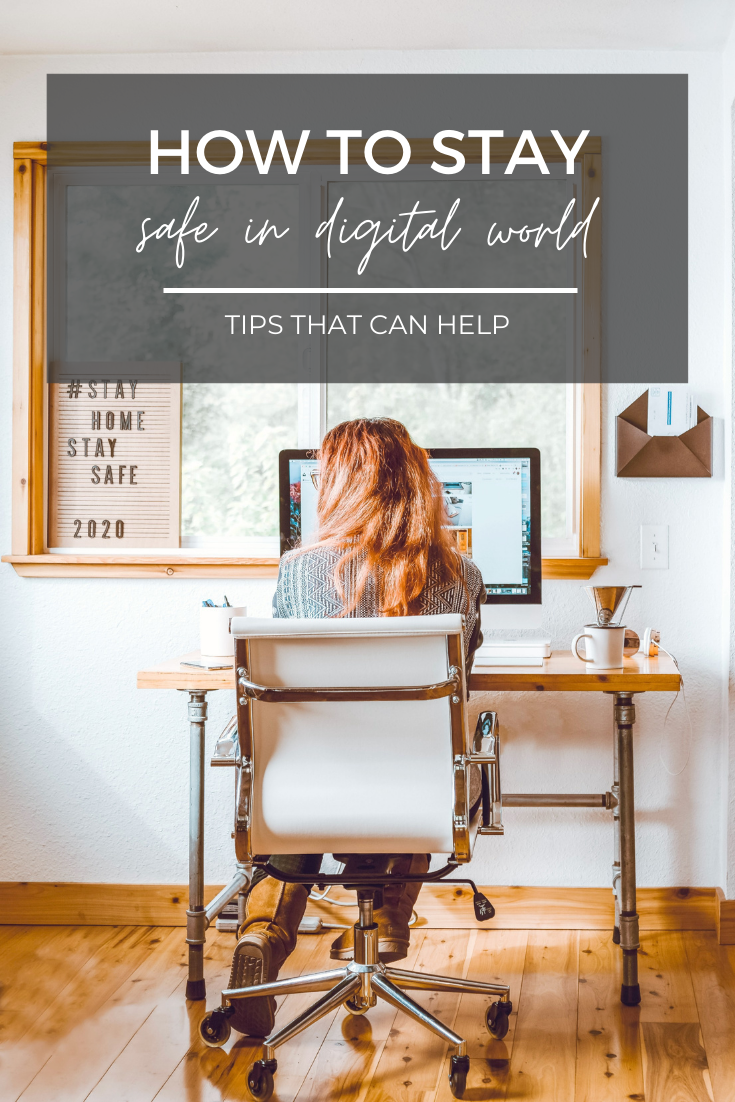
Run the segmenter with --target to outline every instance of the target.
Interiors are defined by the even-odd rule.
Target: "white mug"
[[[233,607],[215,607],[203,606],[200,610],[200,650],[203,657],[234,657],[234,638],[231,633],[231,622],[233,618],[247,615],[247,610],[245,606]]]
[[[625,626],[602,626],[594,624],[585,626],[584,631],[576,635],[572,641],[572,652],[580,659],[589,665],[590,669],[596,670],[617,669],[623,667],[623,652],[625,637]],[[585,653],[581,655],[577,647],[582,639],[586,640]]]

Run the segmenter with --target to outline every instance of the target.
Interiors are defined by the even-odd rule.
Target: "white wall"
[[[0,150],[0,456],[0,548],[10,548],[12,141],[44,138],[46,72],[434,71],[439,72],[688,72],[690,76],[690,379],[702,407],[717,418],[716,475],[712,480],[619,481],[614,474],[614,419],[641,388],[615,386],[606,394],[603,435],[603,549],[612,562],[594,580],[644,584],[631,603],[628,621],[633,627],[658,626],[684,671],[693,729],[692,757],[677,776],[687,754],[687,725],[681,700],[674,706],[662,744],[661,725],[671,698],[648,695],[637,698],[638,873],[640,885],[726,884],[728,798],[726,700],[729,618],[726,582],[729,572],[729,384],[725,371],[727,302],[729,170],[724,158],[725,109],[721,54],[545,51],[441,51],[429,53],[384,52],[3,58],[0,62]],[[222,592],[256,613],[268,612],[271,582],[20,579],[8,565],[0,569],[4,626],[0,825],[0,879],[174,883],[186,880],[188,747],[184,693],[136,691],[135,669],[196,646],[200,598]],[[505,732],[504,779],[506,790],[604,790],[611,784],[611,710],[609,698],[595,694],[523,696],[495,696]],[[609,819],[600,812],[508,810],[506,838],[481,840],[472,871],[483,883],[608,885],[612,843]],[[230,864],[231,776],[227,771],[212,771],[207,779],[207,881],[224,882]],[[544,625],[561,648],[589,616],[585,597],[578,582],[549,582],[545,584]],[[641,572],[637,562],[640,523],[670,525],[670,570]],[[233,706],[231,694],[210,696],[210,744]],[[728,864],[735,885],[732,845]]]

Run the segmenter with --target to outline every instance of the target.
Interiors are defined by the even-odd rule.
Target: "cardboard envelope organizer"
[[[650,436],[647,432],[648,404],[647,390],[617,417],[617,476],[622,477],[639,478],[712,477],[712,418],[697,406],[697,425],[679,436]]]

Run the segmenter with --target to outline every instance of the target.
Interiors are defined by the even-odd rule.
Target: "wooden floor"
[[[640,956],[642,1007],[625,1009],[619,1002],[619,955],[608,932],[417,930],[406,967],[477,978],[500,977],[511,984],[514,1009],[506,1041],[492,1041],[483,1028],[483,999],[473,996],[417,996],[467,1039],[471,1063],[467,1100],[516,1099],[550,1102],[685,1101],[735,1102],[735,947],[718,947],[713,934],[668,932],[644,935]],[[197,1029],[205,1004],[183,1001],[186,967],[184,933],[180,928],[98,927],[0,927],[0,1102],[216,1102],[249,1098],[246,1072],[260,1050],[235,1034],[224,1050],[209,1050],[199,1042]],[[383,1003],[366,1017],[352,1018],[340,1009],[279,1050],[275,1099],[304,1102],[449,1102],[445,1045]],[[214,934],[207,946],[208,1005],[214,1005],[227,977],[234,935]],[[290,975],[327,966],[330,935],[302,936],[286,967]],[[278,1019],[282,1024],[315,996],[292,996],[279,1006]]]

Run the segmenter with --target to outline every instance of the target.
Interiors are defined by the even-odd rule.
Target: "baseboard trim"
[[[0,882],[0,924],[49,925],[129,925],[186,926],[187,890],[185,885],[150,885],[31,882]],[[567,888],[520,886],[495,886],[481,888],[497,909],[490,926],[497,929],[611,929],[614,917],[612,895],[608,888]],[[735,900],[726,900],[720,888],[638,888],[637,897],[642,930],[716,930],[723,944],[735,944]],[[471,893],[467,888],[444,883],[424,886],[418,905],[420,925],[436,928],[476,928]],[[354,922],[352,909],[335,908],[323,903],[310,903],[308,910],[330,921]],[[220,886],[210,886],[205,889],[205,902],[214,897]],[[346,900],[355,896],[333,888],[334,898]]]
[[[716,888],[716,927],[719,945],[735,945],[735,900],[726,900],[724,892],[721,888]]]

